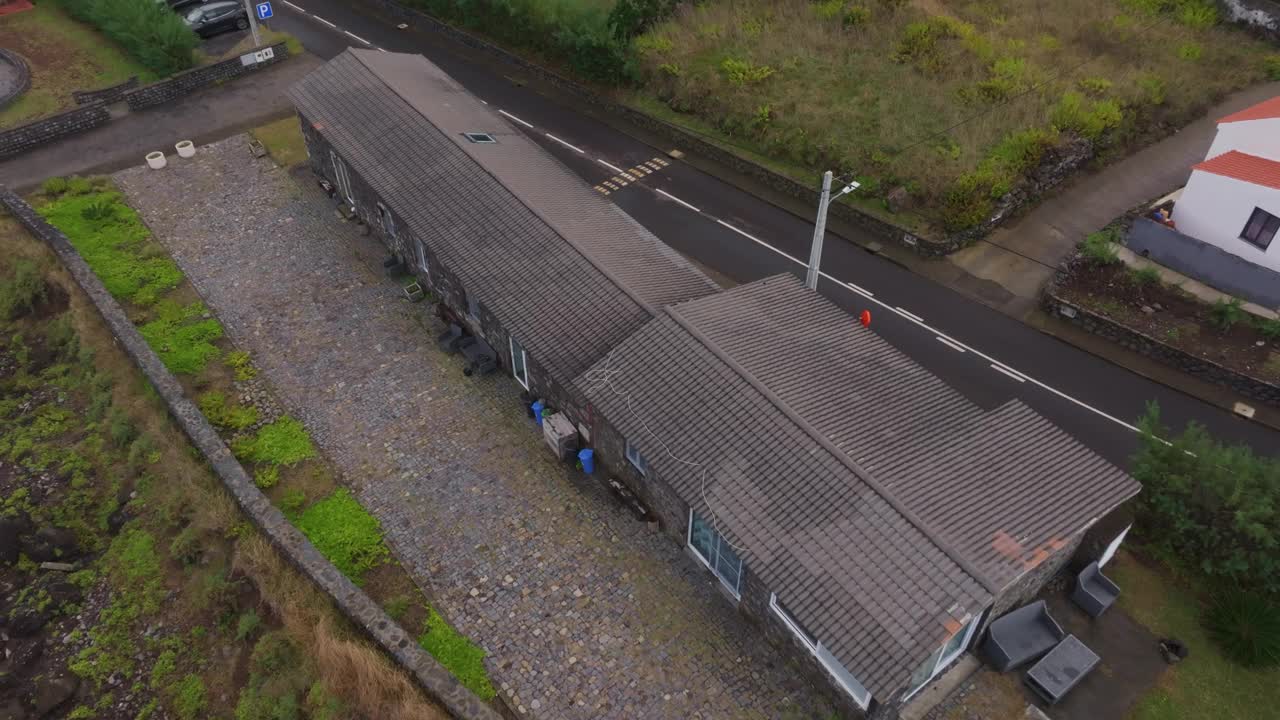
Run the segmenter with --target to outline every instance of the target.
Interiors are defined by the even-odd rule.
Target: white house
[[[1217,247],[1261,267],[1280,272],[1280,242],[1274,242],[1280,230],[1280,96],[1220,119],[1216,137],[1205,161],[1194,166],[1187,184],[1174,208],[1172,218],[1177,230],[1186,235]]]

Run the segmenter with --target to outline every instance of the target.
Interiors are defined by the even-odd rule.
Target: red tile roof
[[[1226,123],[1252,120],[1280,118],[1280,95],[1240,111],[1221,118],[1217,121],[1219,124]]]
[[[1280,162],[1232,150],[1193,166],[1193,170],[1200,170],[1214,174],[1272,188],[1280,189]]]

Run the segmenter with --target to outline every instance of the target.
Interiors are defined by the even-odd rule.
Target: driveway
[[[504,375],[465,379],[460,359],[436,350],[428,304],[408,304],[395,284],[381,276],[381,246],[339,221],[307,172],[289,176],[266,159],[251,159],[243,135],[201,149],[191,161],[174,161],[162,173],[133,168],[114,177],[241,347],[250,351],[286,407],[301,417],[365,505],[382,520],[393,549],[451,622],[490,651],[486,662],[496,684],[521,716],[544,718],[825,718],[830,711],[811,689],[777,659],[761,635],[731,608],[709,577],[668,540],[636,522],[593,480],[554,460],[522,408],[516,383]]]

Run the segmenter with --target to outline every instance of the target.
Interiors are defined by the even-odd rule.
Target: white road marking
[[[546,137],[570,149],[581,154],[585,154],[583,150],[553,135],[549,133],[543,133]]]
[[[617,173],[623,172],[622,169],[609,163],[602,159],[597,158],[596,160],[601,164]]]
[[[485,105],[486,105],[490,104],[486,101],[482,99],[481,98],[480,102]]]
[[[935,336],[938,341],[952,349],[961,353],[966,353],[966,348],[948,339],[941,336]]]
[[[923,319],[904,309],[900,307],[893,308],[900,314],[919,323],[923,323]]]
[[[372,43],[349,31],[344,30],[343,32],[350,37],[366,45],[372,46]]]
[[[722,220],[716,219],[717,223],[747,238],[760,245],[769,249],[798,264],[804,265],[804,263],[780,250],[734,226],[727,223]]]
[[[379,46],[376,49],[382,52],[388,52],[386,49]]]
[[[528,128],[533,128],[533,125],[504,110],[500,109],[499,108],[498,112],[503,115],[516,122]]]
[[[305,13],[306,11],[301,7],[287,0],[282,0],[283,3],[297,11]]]
[[[333,23],[329,21],[318,15],[312,15],[315,19],[327,25],[332,28],[337,29],[337,26]]]
[[[874,293],[851,282],[846,282],[845,285],[856,292],[870,298],[874,298]]]
[[[992,363],[989,367],[1015,380],[1020,383],[1026,382],[1026,379],[1014,371],[998,364]]]
[[[695,212],[701,212],[698,208],[683,200],[674,196],[667,192],[661,189],[657,189],[656,191],[669,199],[674,201]]]

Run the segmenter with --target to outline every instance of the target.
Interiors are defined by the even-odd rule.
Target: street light
[[[831,193],[831,186],[833,178],[833,171],[826,171],[823,176],[822,188],[812,244],[805,284],[809,289],[816,290],[818,278],[825,231],[826,220],[830,202],[860,187],[860,183],[852,181],[832,198]]]

